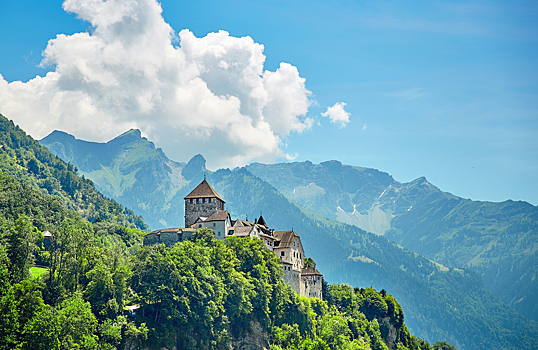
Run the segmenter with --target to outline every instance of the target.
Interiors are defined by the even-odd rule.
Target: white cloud
[[[309,129],[314,121],[306,116],[310,103],[310,94],[296,67],[283,62],[275,72],[264,70],[264,47],[249,37],[236,38],[223,31],[198,38],[187,29],[179,33],[179,48],[172,45],[177,39],[171,27],[164,21],[160,4],[154,0],[108,0],[66,0],[62,7],[90,23],[92,32],[58,36],[49,41],[42,64],[53,66],[55,70],[42,77],[37,77],[25,83],[18,81],[8,83],[0,74],[0,113],[13,120],[35,138],[42,138],[56,128],[73,134],[79,138],[96,141],[106,141],[131,128],[139,128],[151,140],[155,140],[173,160],[186,161],[192,154],[201,153],[207,158],[209,167],[232,167],[244,164],[252,160],[271,161],[278,157],[290,157],[279,148],[282,137]]]
[[[338,102],[333,106],[328,108],[326,112],[320,114],[324,117],[329,117],[331,122],[339,125],[340,128],[344,128],[349,121],[350,113],[346,112],[343,108],[347,105],[343,102]]]

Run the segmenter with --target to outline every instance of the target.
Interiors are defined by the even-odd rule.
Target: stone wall
[[[148,234],[144,237],[143,244],[146,245],[152,245],[164,243],[167,247],[171,247],[176,243],[181,241],[185,238],[182,233],[174,232],[162,232],[160,233],[154,233]]]
[[[206,198],[204,203],[202,203],[202,198],[199,198],[199,203],[196,203],[196,199],[193,199],[192,205],[189,198],[185,200],[185,227],[187,228],[191,226],[199,217],[208,217],[212,214],[218,210],[224,210],[224,202],[216,198],[211,198],[211,203],[208,203],[208,199]]]
[[[323,299],[322,291],[322,287],[323,277],[318,275],[307,275],[305,276],[301,276],[301,290],[299,294],[303,296],[312,297],[316,297],[320,299]]]
[[[300,272],[293,269],[289,270],[287,269],[286,265],[283,266],[284,272],[284,277],[283,275],[284,282],[285,282],[290,285],[295,292],[301,295],[301,276]]]

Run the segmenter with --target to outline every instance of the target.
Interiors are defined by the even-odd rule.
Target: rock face
[[[199,173],[205,169],[206,160],[205,159],[202,155],[198,154],[193,157],[187,164],[184,169],[183,168],[182,174],[185,179],[190,180]]]
[[[386,317],[381,319],[380,326],[384,328],[387,332],[387,334],[384,340],[388,346],[390,350],[396,350],[397,346],[395,342],[397,338],[397,331],[396,327],[392,324],[390,322],[390,317]]]
[[[232,350],[265,350],[269,349],[268,335],[259,322],[255,321],[251,321],[251,332],[244,337],[240,339],[233,339],[231,343],[226,347]],[[137,339],[127,339],[124,346],[123,350],[151,350],[148,348],[141,348],[136,340]],[[176,346],[169,348],[164,348],[161,350],[178,350]]]
[[[263,328],[259,322],[253,321],[251,323],[251,332],[244,337],[240,339],[233,339],[231,345],[231,349],[236,350],[265,350],[269,348],[268,335]]]

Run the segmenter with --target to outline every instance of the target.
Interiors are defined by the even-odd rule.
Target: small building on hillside
[[[195,229],[202,228],[208,228],[214,230],[216,239],[223,239],[227,236],[228,231],[232,226],[232,221],[229,212],[225,210],[218,209],[208,217],[198,217],[190,227]]]
[[[224,208],[225,202],[205,179],[190,193],[185,198],[185,228],[167,228],[154,231],[144,236],[144,245],[151,245],[163,243],[169,247],[179,242],[191,239],[194,232],[200,228],[208,228],[214,231],[216,239],[223,239],[230,236],[256,238],[264,242],[267,248],[271,251],[280,259],[284,273],[284,281],[290,285],[300,296],[323,298],[322,291],[323,275],[314,267],[304,266],[305,254],[301,240],[298,234],[293,231],[275,231],[269,227],[262,215],[253,222],[238,219],[233,221],[228,211]]]

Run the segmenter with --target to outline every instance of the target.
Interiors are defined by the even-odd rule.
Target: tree
[[[8,231],[7,238],[7,253],[10,263],[10,273],[12,282],[15,283],[22,281],[24,279],[29,277],[30,271],[30,267],[33,266],[34,258],[33,252],[38,249],[37,243],[42,237],[41,233],[33,226],[28,216],[21,214],[15,222],[15,226]]]

